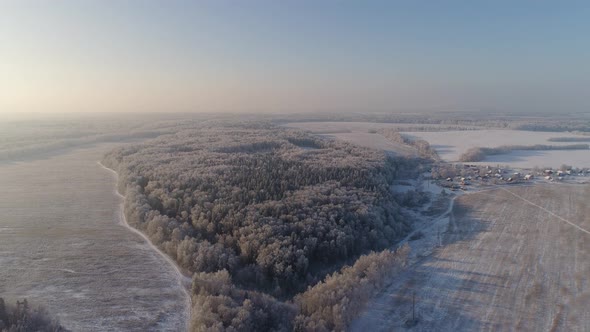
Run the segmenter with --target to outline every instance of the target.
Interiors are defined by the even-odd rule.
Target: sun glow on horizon
[[[494,109],[510,111],[576,111],[588,109],[587,88],[590,84],[590,68],[585,64],[590,52],[585,33],[590,27],[590,6],[584,3],[561,5],[525,1],[518,4],[504,0],[491,5],[460,2],[445,5],[402,2],[305,1],[278,3],[267,1],[255,1],[249,4],[206,1],[196,3],[177,1],[112,2],[42,1],[25,0],[1,2],[0,10],[0,114],[31,112],[103,112],[230,111],[234,112],[394,110],[403,109]]]

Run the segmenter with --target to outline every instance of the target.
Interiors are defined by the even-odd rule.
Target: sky
[[[410,111],[415,110],[438,111],[484,110],[507,112],[577,112],[590,110],[590,1],[466,1],[283,0],[264,1],[82,0],[60,1],[0,0],[0,116],[28,112],[237,112]]]

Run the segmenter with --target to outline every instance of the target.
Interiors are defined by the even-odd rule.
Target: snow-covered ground
[[[552,150],[542,151],[520,150],[516,150],[506,154],[488,156],[484,162],[473,163],[473,164],[496,165],[508,166],[515,168],[531,168],[535,167],[546,168],[558,168],[564,164],[581,168],[590,167],[590,150]]]
[[[125,216],[124,209],[125,196],[122,195],[118,192],[116,184],[113,190],[114,190],[114,194],[122,200],[119,206],[119,224],[141,237],[145,242],[145,244],[162,257],[174,270],[177,276],[178,283],[185,296],[185,314],[186,326],[189,326],[189,323],[192,305],[192,300],[189,292],[192,282],[191,277],[184,274],[182,270],[174,260],[155,246],[147,236],[139,230],[129,225]],[[105,170],[113,174],[116,181],[119,181],[119,176],[116,171],[105,166],[100,162],[97,163]]]
[[[344,133],[322,134],[321,136],[330,138],[343,140],[357,145],[373,149],[383,150],[395,155],[408,156],[414,157],[418,155],[417,151],[412,147],[389,140],[383,136],[375,133],[361,132],[353,132],[351,133]]]
[[[296,122],[284,124],[285,127],[294,128],[311,132],[325,137],[347,141],[347,142],[368,148],[382,150],[397,156],[401,156],[414,157],[418,155],[416,149],[407,145],[392,141],[376,132],[381,129],[391,129],[397,131],[426,130],[446,130],[473,129],[478,128],[472,126],[468,127],[457,125],[444,125],[432,124],[390,123],[352,122]]]
[[[457,161],[461,154],[472,148],[479,147],[497,147],[507,145],[532,145],[541,144],[558,146],[576,144],[575,142],[552,142],[547,139],[558,137],[585,137],[569,133],[520,131],[516,130],[472,130],[466,131],[424,132],[405,132],[410,138],[423,139],[429,142],[443,160],[450,161]],[[552,150],[550,151],[513,151],[508,154],[490,156],[479,164],[500,165],[507,165],[511,167],[525,168],[542,167],[558,167],[564,164],[580,167],[590,167],[590,150]]]
[[[507,145],[522,145],[526,146],[539,144],[560,146],[575,144],[580,144],[575,142],[551,142],[549,138],[578,137],[588,137],[570,133],[483,129],[479,130],[460,130],[440,131],[447,129],[465,129],[469,127],[426,124],[351,122],[350,122],[298,122],[285,124],[286,127],[295,128],[309,131],[324,136],[347,141],[364,147],[383,150],[397,155],[414,156],[417,152],[411,147],[393,142],[374,132],[380,129],[392,129],[401,132],[411,138],[418,139],[423,139],[429,142],[443,160],[452,162],[458,160],[461,154],[472,148],[479,147],[497,147]],[[517,168],[552,167],[556,168],[564,164],[580,167],[590,167],[590,150],[553,150],[551,151],[514,151],[508,154],[489,156],[482,164],[507,166]],[[432,130],[430,131],[411,131],[413,130]]]
[[[72,150],[43,159],[0,165],[0,295],[11,302],[25,298],[48,309],[67,328],[73,331],[181,331],[187,329],[189,298],[178,273],[168,262],[167,256],[163,256],[150,245],[141,234],[128,231],[122,217],[122,198],[115,193],[116,181],[114,175],[101,168],[95,161],[119,144],[103,144],[92,147]]]
[[[412,299],[415,294],[418,323],[411,331],[512,331],[516,330],[535,331],[588,331],[590,327],[590,285],[587,277],[590,272],[590,252],[587,245],[590,238],[589,208],[586,202],[590,189],[587,185],[552,184],[545,185],[501,187],[458,196],[450,213],[450,225],[442,236],[442,246],[437,247],[432,254],[421,259],[393,279],[387,290],[370,301],[362,315],[351,324],[350,331],[379,331],[406,330],[405,321],[412,316]],[[427,239],[430,232],[424,231]]]

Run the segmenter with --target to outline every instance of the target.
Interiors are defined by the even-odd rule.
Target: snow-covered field
[[[466,131],[422,132],[405,132],[404,134],[414,138],[424,139],[429,142],[443,160],[450,161],[457,161],[459,156],[471,148],[480,147],[497,147],[505,145],[532,145],[541,144],[558,146],[576,144],[571,142],[554,142],[548,141],[549,138],[560,137],[584,137],[569,133],[524,131],[512,130],[472,130]],[[554,150],[552,151],[514,151],[509,154],[490,156],[481,164],[506,165],[513,167],[531,168],[536,166],[543,167],[558,167],[564,164],[580,167],[590,167],[590,150]]]
[[[351,331],[388,331],[405,329],[404,323],[411,317],[412,293],[416,299],[416,312],[419,322],[411,331],[590,331],[590,251],[588,245],[590,238],[590,207],[586,202],[590,192],[590,185],[552,184],[551,185],[515,186],[463,195],[456,199],[448,232],[443,235],[443,246],[396,277],[386,291],[372,300],[363,314],[351,326]]]
[[[488,156],[484,162],[478,162],[472,164],[495,165],[508,166],[514,168],[531,168],[535,167],[546,168],[558,168],[564,164],[581,168],[590,167],[590,150],[563,150],[533,151],[527,150],[521,151],[516,150],[507,154]]]
[[[417,151],[412,147],[389,140],[383,136],[378,134],[365,132],[353,132],[349,133],[343,133],[323,134],[319,135],[330,138],[343,140],[357,145],[373,149],[383,150],[395,155],[410,156],[417,156]]]
[[[425,130],[455,130],[471,128],[475,128],[458,125],[417,124],[405,123],[381,123],[359,122],[296,122],[294,123],[288,123],[283,126],[287,127],[304,130],[326,137],[330,138],[343,140],[357,145],[373,149],[383,150],[395,155],[413,157],[417,155],[417,151],[412,147],[389,140],[383,136],[375,132],[381,129],[390,129],[398,131]]]
[[[94,147],[74,150],[37,160],[0,165],[0,295],[11,302],[28,298],[31,302],[45,306],[67,328],[73,331],[182,331],[187,329],[189,299],[177,272],[142,236],[129,230],[122,222],[122,199],[115,193],[116,181],[113,174],[100,167],[96,161],[118,144],[102,144]]]
[[[560,146],[575,144],[577,142],[551,142],[549,138],[566,137],[585,137],[576,134],[555,132],[540,132],[513,130],[494,130],[479,128],[469,128],[478,130],[464,130],[468,127],[461,126],[426,124],[349,122],[297,122],[285,124],[286,127],[295,128],[309,131],[327,137],[344,140],[364,147],[383,150],[399,155],[408,156],[413,156],[417,153],[413,148],[391,141],[380,135],[372,132],[382,129],[392,129],[403,133],[411,138],[426,140],[435,148],[442,159],[450,162],[457,161],[461,154],[472,148],[479,147],[497,147],[507,145],[535,145],[539,144]],[[552,151],[514,151],[508,154],[489,156],[482,164],[507,166],[517,168],[550,167],[555,168],[565,164],[577,167],[590,167],[590,150],[554,150]]]

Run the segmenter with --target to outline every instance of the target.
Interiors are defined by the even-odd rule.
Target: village
[[[590,176],[590,169],[586,168],[578,168],[564,165],[558,169],[549,168],[541,169],[540,168],[526,169],[473,164],[463,164],[441,163],[432,167],[430,174],[431,180],[435,180],[437,184],[452,191],[462,190],[467,191],[471,187],[476,187],[496,185],[519,184],[530,182],[551,182],[560,181],[575,182],[586,181],[580,178]]]

